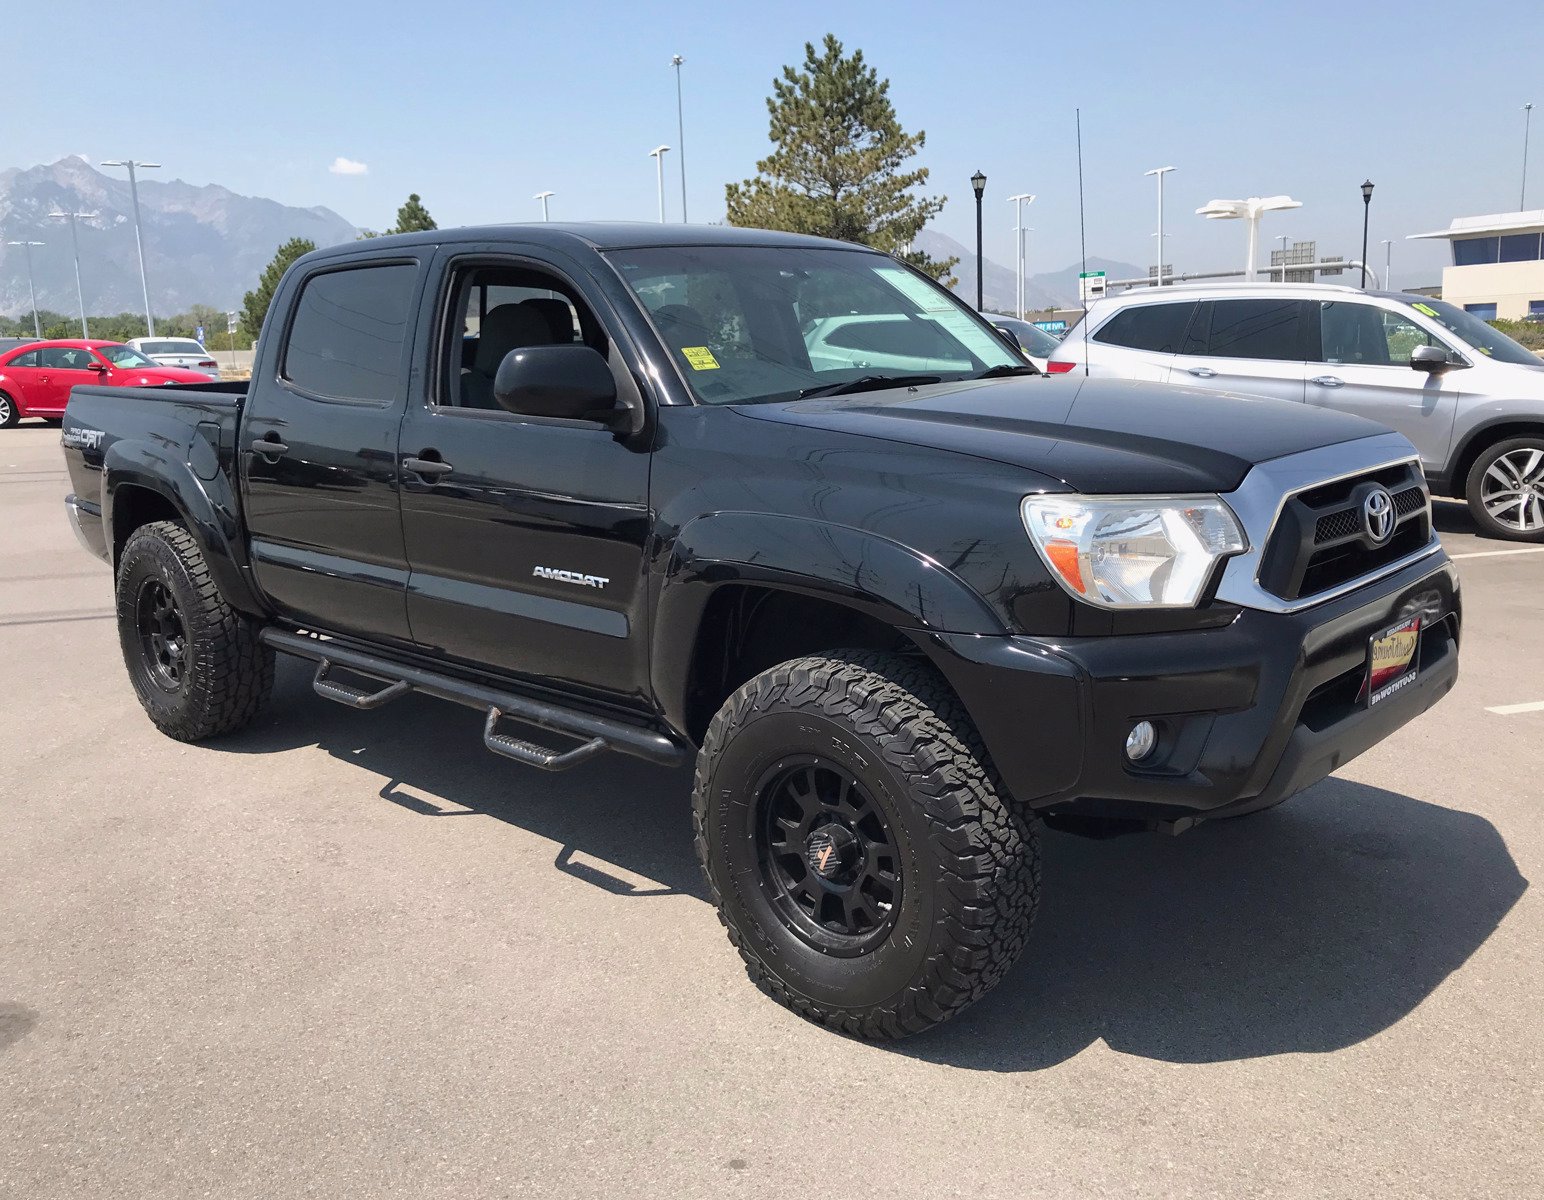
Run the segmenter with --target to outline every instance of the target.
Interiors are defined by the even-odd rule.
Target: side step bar
[[[605,750],[614,750],[667,767],[680,766],[686,759],[686,749],[667,735],[557,704],[483,686],[373,655],[337,643],[269,626],[260,631],[260,640],[275,650],[319,663],[313,686],[318,695],[358,710],[371,711],[413,691],[485,711],[484,744],[489,750],[527,765],[555,771],[578,765]],[[583,743],[567,752],[553,751],[496,731],[499,721],[505,717],[578,739]],[[380,681],[386,686],[372,693],[327,678],[334,666]]]

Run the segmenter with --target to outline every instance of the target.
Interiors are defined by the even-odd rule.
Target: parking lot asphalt
[[[1462,571],[1466,617],[1461,682],[1437,708],[1281,809],[1168,838],[1146,834],[1101,843],[1046,834],[1044,904],[1026,955],[1001,988],[955,1023],[894,1046],[852,1042],[800,1021],[749,985],[707,902],[689,842],[688,777],[613,758],[553,777],[487,755],[474,713],[414,696],[372,716],[315,698],[303,665],[282,659],[276,700],[250,732],[202,747],[158,736],[135,703],[116,645],[108,570],[80,550],[66,525],[57,429],[30,425],[0,432],[0,1149],[0,1197],[993,1196],[1536,1196],[1544,1193],[1544,914],[1534,881],[1544,861],[1544,710],[1488,712],[1544,700],[1544,555],[1476,536],[1462,505],[1439,504],[1441,534]]]

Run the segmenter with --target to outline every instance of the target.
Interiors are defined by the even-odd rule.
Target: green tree
[[[387,235],[436,230],[438,226],[422,202],[420,196],[416,193],[412,193],[398,211],[395,227],[384,231],[362,229],[357,240],[366,240]]]
[[[939,262],[909,248],[918,231],[943,208],[946,198],[917,195],[929,174],[926,167],[903,168],[925,143],[925,133],[907,134],[900,125],[888,94],[889,84],[865,63],[861,49],[846,57],[841,41],[828,33],[819,52],[808,42],[802,71],[786,65],[767,102],[773,153],[757,163],[758,177],[726,186],[728,224],[814,234],[863,244],[899,256],[936,278],[945,278],[957,259]]]
[[[280,279],[289,266],[300,257],[316,249],[316,245],[308,239],[293,238],[279,247],[274,258],[261,275],[256,289],[245,294],[240,317],[240,331],[245,343],[249,345],[257,339]]]

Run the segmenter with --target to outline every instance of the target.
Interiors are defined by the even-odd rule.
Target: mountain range
[[[14,316],[31,310],[25,249],[3,242],[36,241],[47,245],[32,247],[32,264],[39,308],[74,314],[77,300],[69,224],[48,218],[55,211],[97,214],[77,222],[81,283],[88,313],[138,312],[143,307],[129,184],[125,174],[107,175],[74,155],[48,165],[0,170],[0,313]],[[217,185],[202,186],[141,176],[138,189],[152,307],[159,314],[174,314],[198,302],[234,310],[282,243],[293,237],[306,237],[321,247],[354,239],[360,231],[331,209],[290,207],[269,199],[240,195]]]
[[[77,300],[69,225],[48,216],[55,211],[95,214],[78,222],[80,276],[88,314],[139,312],[142,302],[128,178],[106,174],[75,155],[48,165],[0,170],[0,314],[16,316],[31,310],[25,250],[4,242],[33,241],[32,264],[39,308],[74,314]],[[290,207],[266,198],[240,195],[218,185],[197,185],[143,177],[138,186],[151,297],[156,313],[171,315],[198,303],[235,309],[283,242],[301,236],[323,247],[355,239],[361,230],[327,207]],[[975,289],[974,251],[933,228],[919,233],[914,247],[936,258],[958,257],[956,293],[974,302]],[[1027,307],[1034,309],[1076,305],[1078,265],[1027,277]],[[1013,267],[984,261],[984,301],[987,309],[1013,311],[1016,290]],[[1088,270],[1106,270],[1113,279],[1139,273],[1133,264],[1090,258]]]

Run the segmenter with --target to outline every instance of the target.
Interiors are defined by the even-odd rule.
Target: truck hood
[[[1023,467],[1084,494],[1228,492],[1236,488],[1253,465],[1290,454],[1386,433],[1386,428],[1365,419],[1295,403],[1151,383],[1056,377],[1010,377],[742,407],[738,411],[753,418],[925,446]]]

